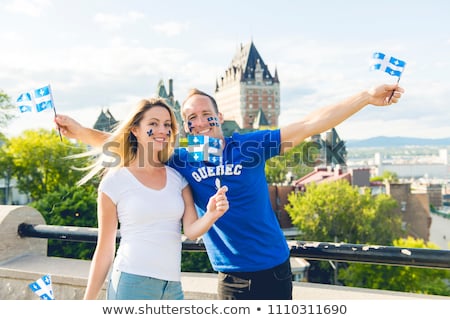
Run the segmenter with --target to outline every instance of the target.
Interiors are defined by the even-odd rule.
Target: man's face
[[[211,101],[208,97],[201,95],[193,95],[184,103],[182,111],[184,120],[184,128],[187,133],[195,135],[200,135],[209,136],[217,138],[223,138],[223,133],[220,125],[223,123],[223,117],[221,113],[216,113],[216,112]]]

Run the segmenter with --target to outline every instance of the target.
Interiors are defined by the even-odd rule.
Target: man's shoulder
[[[173,168],[177,169],[180,165],[180,163],[185,163],[185,160],[186,162],[188,152],[187,152],[186,148],[180,147],[179,147],[175,149],[172,155],[169,159],[167,163],[167,165]]]

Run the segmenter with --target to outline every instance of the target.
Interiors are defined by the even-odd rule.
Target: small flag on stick
[[[371,70],[378,70],[386,72],[392,76],[396,76],[399,78],[404,70],[406,62],[380,52],[374,52],[372,59]]]
[[[217,165],[222,162],[222,140],[213,137],[196,135],[188,135],[188,144],[189,162],[196,162],[205,161]]]
[[[54,109],[54,106],[52,94],[51,90],[50,85],[48,85],[41,88],[35,89],[34,91],[35,103],[37,112],[40,112],[47,109]]]
[[[29,285],[30,289],[36,294],[40,297],[41,300],[55,300],[53,294],[51,279],[51,275],[44,275],[44,276]]]
[[[375,52],[372,57],[371,70],[378,70],[383,71],[389,74],[389,75],[398,77],[397,80],[397,85],[399,82],[402,74],[407,63],[404,61],[380,52]],[[393,90],[388,100],[390,102],[396,90]]]
[[[19,109],[21,113],[37,111],[35,112],[41,112],[48,109],[53,109],[55,115],[56,117],[56,110],[53,98],[50,84],[39,88],[35,89],[31,91],[22,93],[19,96],[16,100],[16,104]],[[58,127],[58,131],[61,142],[62,140],[61,132]]]

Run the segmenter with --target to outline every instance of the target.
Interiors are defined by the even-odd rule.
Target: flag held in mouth
[[[188,135],[188,162],[198,162],[202,161],[209,162],[216,165],[220,164],[222,161],[222,140],[212,137],[206,136]]]

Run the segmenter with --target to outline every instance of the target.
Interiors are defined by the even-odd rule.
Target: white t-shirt
[[[164,280],[175,281],[180,281],[181,265],[181,219],[184,212],[184,202],[182,196],[182,191],[188,183],[176,170],[166,166],[167,185],[159,191],[145,186],[126,168],[111,171],[106,174],[99,185],[99,192],[105,193],[117,207],[118,218],[120,225],[121,240],[116,255],[113,268],[128,273],[152,277]]]

